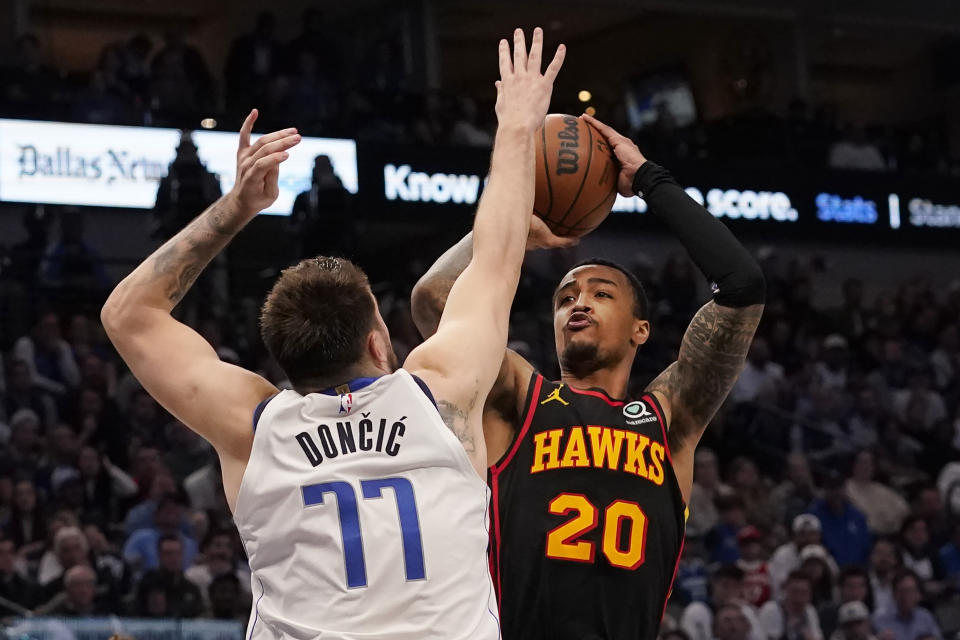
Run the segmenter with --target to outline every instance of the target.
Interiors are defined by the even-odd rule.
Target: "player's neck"
[[[560,376],[563,383],[576,388],[597,388],[603,390],[610,398],[621,399],[626,397],[630,370],[630,366],[622,363],[612,367],[598,370],[578,377],[569,371],[563,371]]]
[[[325,392],[340,385],[347,384],[354,380],[365,378],[377,378],[390,373],[372,363],[366,363],[354,367],[332,376],[305,381],[302,385],[295,385],[295,390],[302,395]]]

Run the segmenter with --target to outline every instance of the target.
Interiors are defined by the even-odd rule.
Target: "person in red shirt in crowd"
[[[764,544],[765,536],[761,530],[753,526],[747,526],[740,530],[737,536],[737,540],[740,551],[740,558],[736,564],[744,573],[744,600],[755,607],[760,607],[771,598],[772,591],[772,584],[767,563],[768,554]]]

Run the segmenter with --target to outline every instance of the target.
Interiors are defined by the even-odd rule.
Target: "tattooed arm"
[[[101,311],[101,319],[110,339],[132,372],[154,398],[176,417],[215,446],[224,462],[225,477],[230,473],[229,460],[246,462],[252,437],[251,418],[257,404],[277,390],[258,375],[221,361],[211,346],[197,333],[171,316],[171,312],[214,256],[261,210],[276,199],[278,166],[287,158],[286,150],[298,143],[299,137],[293,129],[265,135],[251,145],[250,134],[257,115],[255,110],[247,119],[240,133],[237,180],[234,189],[215,203],[145,260],[115,288]]]

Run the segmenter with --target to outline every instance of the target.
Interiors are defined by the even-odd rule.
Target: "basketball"
[[[563,114],[549,114],[536,138],[536,185],[534,213],[545,221],[552,232],[560,236],[577,237],[585,235],[600,225],[609,213],[617,195],[617,178],[619,166],[610,148],[601,134],[591,125],[579,117]]]

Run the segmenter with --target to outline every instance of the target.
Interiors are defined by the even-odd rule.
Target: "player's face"
[[[649,323],[634,316],[635,299],[632,288],[624,275],[616,269],[600,265],[588,265],[571,270],[563,279],[554,296],[554,321],[556,348],[561,361],[576,374],[576,368],[582,366],[586,373],[615,365],[628,357],[632,359],[638,346],[646,341],[649,334]]]

